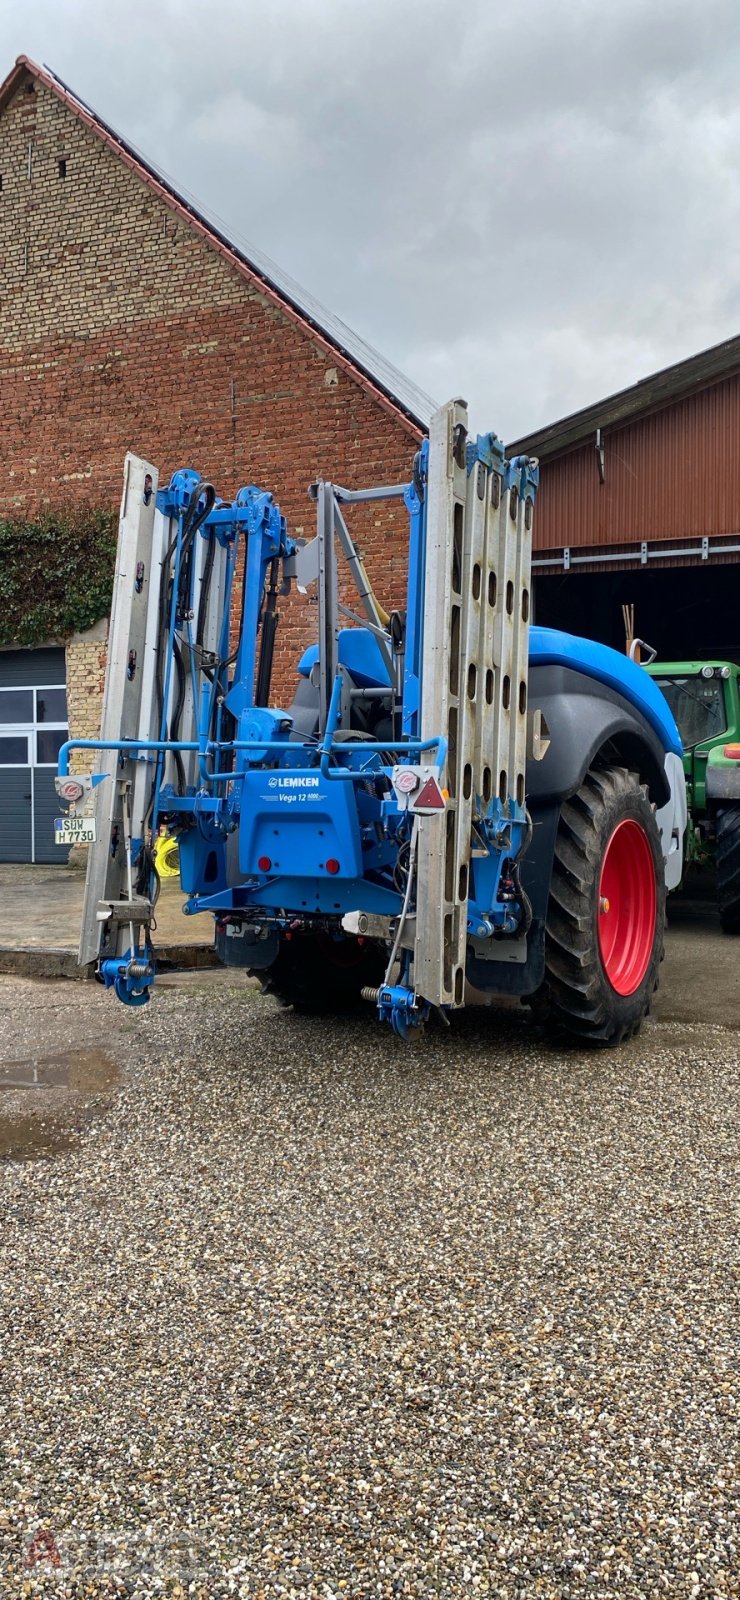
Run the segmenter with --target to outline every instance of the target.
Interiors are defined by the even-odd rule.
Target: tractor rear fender
[[[542,761],[530,763],[527,770],[528,803],[564,802],[578,790],[589,768],[602,753],[605,761],[623,764],[639,774],[657,808],[664,805],[671,799],[671,782],[666,770],[666,749],[660,737],[638,708],[610,687],[568,667],[557,665],[533,666],[530,672],[528,699],[531,708],[542,710],[550,733],[550,746]]]
[[[529,667],[529,707],[543,711],[552,741],[542,761],[527,763],[527,803],[533,824],[531,841],[520,865],[521,881],[531,907],[532,919],[523,962],[495,960],[493,947],[489,959],[470,956],[467,968],[468,979],[476,988],[491,993],[528,995],[537,989],[543,980],[545,968],[545,928],[555,846],[562,804],[579,790],[590,767],[601,759],[607,765],[622,765],[637,773],[655,807],[662,841],[667,888],[676,888],[681,879],[686,812],[685,778],[679,753],[667,749],[660,735],[635,706],[610,687],[566,666],[549,664]]]
[[[678,888],[683,870],[683,843],[687,820],[686,788],[681,754],[667,747],[663,737],[635,704],[610,687],[566,666],[550,665],[534,666],[530,674],[529,705],[542,710],[550,732],[551,745],[542,761],[529,763],[527,773],[528,806],[533,815],[542,807],[559,806],[579,789],[588,770],[598,761],[622,765],[637,773],[656,809],[663,848],[667,889]]]

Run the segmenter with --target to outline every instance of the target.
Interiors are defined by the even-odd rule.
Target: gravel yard
[[[147,1012],[126,1013],[97,987],[0,979],[5,1082],[17,1081],[27,1060],[62,1064],[51,1088],[3,1088],[0,1275],[3,1331],[0,1462],[0,1594],[17,1596],[338,1596],[693,1597],[739,1595],[737,1530],[738,1360],[736,1114],[739,1034],[730,1022],[737,988],[727,940],[692,929],[675,934],[658,1019],[619,1053],[562,1054],[543,1043],[523,1014],[466,1013],[447,1034],[435,1028],[405,1048],[368,1018],[329,1025],[300,1019],[228,976],[198,977],[162,989]],[[722,953],[725,1010],[712,994],[715,946]],[[686,1021],[687,972],[695,972],[694,1021]]]

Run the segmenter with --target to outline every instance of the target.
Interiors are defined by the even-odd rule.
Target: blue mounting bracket
[[[400,1038],[405,1039],[412,1028],[422,1025],[426,1020],[430,1011],[430,1004],[419,1000],[412,990],[402,985],[391,986],[383,984],[377,992],[377,1001],[379,1021],[390,1022],[393,1029]]]
[[[130,1006],[141,1006],[148,1003],[155,976],[154,962],[150,959],[143,959],[140,951],[129,949],[122,956],[103,960],[100,965],[100,972],[106,988],[114,988],[117,997],[121,1002]]]

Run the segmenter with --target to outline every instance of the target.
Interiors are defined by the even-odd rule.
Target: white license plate
[[[71,816],[56,818],[54,824],[54,831],[55,843],[59,845],[85,844],[94,842],[96,837],[95,819],[91,817]]]

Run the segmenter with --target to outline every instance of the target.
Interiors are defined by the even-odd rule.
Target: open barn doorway
[[[740,565],[727,563],[598,572],[575,569],[557,574],[534,572],[534,622],[599,640],[621,651],[626,647],[622,607],[625,603],[635,606],[635,634],[649,643],[663,660],[716,658],[740,663]]]

